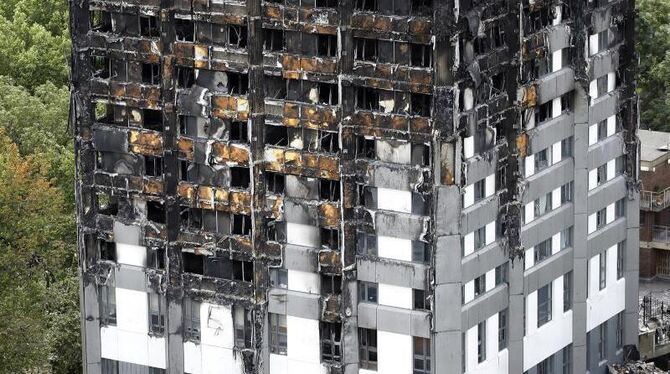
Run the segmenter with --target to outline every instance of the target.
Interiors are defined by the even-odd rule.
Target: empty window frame
[[[208,22],[196,22],[196,41],[205,44],[214,44],[232,48],[246,48],[247,44],[247,35],[248,33],[246,25],[227,24],[227,25],[216,24]]]
[[[176,66],[177,84],[177,88],[188,88],[192,87],[195,83],[195,69],[188,67]]]
[[[341,360],[341,323],[320,322],[321,358],[322,362],[333,363],[339,363]]]
[[[165,327],[165,298],[157,293],[148,293],[149,315],[149,331],[154,334],[163,334]]]
[[[157,16],[143,15],[139,15],[139,23],[140,35],[146,37],[160,37],[160,24],[159,20]]]
[[[482,295],[486,292],[486,275],[484,274],[474,279],[474,297],[476,298]]]
[[[147,267],[155,269],[165,269],[165,248],[159,247],[147,247]]]
[[[160,64],[143,63],[141,64],[142,70],[142,83],[147,84],[153,85],[157,85],[161,83],[161,68]]]
[[[376,11],[378,6],[377,0],[356,0],[354,5],[354,9],[356,10],[365,11]]]
[[[92,74],[94,78],[104,79],[108,79],[113,76],[113,72],[112,61],[111,59],[105,56],[92,56],[91,61],[93,70],[93,74]]]
[[[508,308],[499,312],[498,317],[498,346],[500,352],[507,347],[508,343]]]
[[[320,228],[320,239],[321,247],[329,249],[336,251],[340,251],[339,242],[339,229]]]
[[[359,328],[359,363],[361,369],[373,370],[377,370],[377,331],[372,329]]]
[[[148,176],[157,177],[162,176],[163,172],[163,161],[162,157],[144,156],[145,166],[145,175]]]
[[[330,153],[335,153],[340,150],[339,143],[339,137],[337,132],[333,132],[320,130],[318,134],[319,138],[319,150],[323,152]]]
[[[269,347],[270,353],[282,355],[287,355],[287,326],[286,315],[272,313],[268,313],[269,325]]]
[[[284,147],[288,146],[288,131],[287,127],[281,125],[277,126],[266,124],[264,128],[265,128],[265,144],[273,146],[279,146]]]
[[[538,313],[537,318],[538,328],[548,322],[552,320],[552,282],[542,287],[537,290],[537,300],[538,304],[537,313]]]
[[[98,251],[100,261],[101,260],[116,262],[116,243],[112,241],[108,241],[100,239],[96,240]]]
[[[254,274],[253,273],[253,261],[248,261],[232,260],[232,266],[233,272],[232,276],[233,280],[237,280],[245,282],[252,282]]]
[[[227,72],[228,86],[228,94],[233,95],[247,95],[249,89],[248,74],[229,72]]]
[[[188,42],[195,42],[195,29],[193,20],[183,19],[175,19],[175,32],[177,41]]]
[[[424,44],[410,43],[410,66],[417,67],[423,67],[427,68],[432,66],[432,45],[428,44]]]
[[[100,317],[100,321],[102,325],[116,325],[117,321],[116,301],[115,292],[115,288],[113,285],[113,279],[109,279],[107,285],[100,285],[98,289],[99,293]]]
[[[263,29],[264,38],[263,40],[264,42],[263,47],[265,51],[270,51],[274,52],[279,51],[283,51],[285,47],[284,31],[280,29]]]
[[[232,214],[232,226],[231,230],[232,234],[237,235],[243,235],[247,236],[251,234],[252,226],[251,217],[247,215],[239,214]]]
[[[432,96],[430,95],[414,93],[410,93],[410,114],[416,116],[430,117],[432,112]]]
[[[431,352],[430,339],[415,336],[413,339],[413,374],[431,374]]]
[[[230,167],[230,174],[231,178],[230,183],[230,187],[237,188],[247,189],[250,184],[250,169],[246,167]]]
[[[317,56],[322,57],[335,57],[337,53],[337,46],[338,48],[337,39],[337,35],[322,34],[318,34],[316,39],[317,43]]]
[[[230,124],[229,136],[229,140],[236,142],[245,142],[245,143],[249,141],[248,132],[247,122],[243,121],[231,121]]]
[[[320,199],[332,201],[340,201],[340,181],[323,179],[320,179],[319,187],[319,191]]]
[[[412,289],[413,297],[413,310],[431,310],[431,306],[426,293],[425,290],[417,289]]]
[[[202,255],[198,255],[194,253],[188,252],[182,252],[183,270],[184,272],[189,273],[203,275],[204,273],[204,258]]]
[[[183,307],[184,339],[187,341],[200,342],[201,335],[200,314],[200,303],[188,298],[183,298]]]
[[[359,297],[359,301],[363,302],[376,303],[378,302],[378,287],[377,283],[359,281],[358,283]]]
[[[239,305],[234,305],[233,310],[234,339],[234,345],[238,348],[251,348],[253,335],[252,328],[252,312]]]
[[[376,159],[376,143],[375,139],[367,138],[363,136],[357,136],[356,152],[356,156],[360,158],[365,158],[373,160]]]
[[[95,9],[91,9],[90,14],[90,27],[92,31],[103,32],[112,32],[112,26],[111,13],[105,10]]]
[[[337,8],[338,2],[337,0],[315,0],[315,7],[320,8]]]
[[[373,62],[377,62],[378,58],[378,39],[358,38],[354,37],[354,60],[366,61]]]
[[[355,105],[356,109],[378,111],[380,108],[380,101],[379,92],[375,89],[367,87],[356,87],[356,100]]]
[[[271,172],[266,172],[265,174],[266,180],[267,190],[272,193],[277,194],[283,194],[285,190],[285,175],[277,173]]]
[[[143,128],[155,131],[162,131],[163,123],[163,113],[159,110],[146,109],[142,109],[142,126]]]
[[[321,274],[321,295],[329,295],[333,294],[337,295],[341,294],[342,277],[338,275]]]
[[[327,83],[319,82],[317,88],[318,86],[318,103],[325,105],[337,105],[339,100],[338,85],[333,83]]]
[[[416,16],[429,16],[432,14],[433,0],[410,0],[411,8],[411,12],[410,10],[411,15]]]

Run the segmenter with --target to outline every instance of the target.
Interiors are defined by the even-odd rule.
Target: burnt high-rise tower
[[[84,364],[87,374],[128,373],[401,374],[456,373],[603,373],[610,362],[620,361],[637,340],[638,194],[633,0],[70,0],[73,45],[71,119],[76,138]]]

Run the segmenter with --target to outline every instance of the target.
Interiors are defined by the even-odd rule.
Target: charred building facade
[[[634,0],[71,0],[72,66],[71,124],[76,137],[83,346],[86,373],[415,373],[602,373],[637,341],[638,224],[639,218],[637,113],[634,89]]]

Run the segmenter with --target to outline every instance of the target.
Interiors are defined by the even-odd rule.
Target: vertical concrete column
[[[586,303],[588,283],[587,273],[588,255],[587,241],[588,217],[587,203],[588,195],[588,139],[589,117],[589,97],[580,84],[576,84],[573,99],[575,116],[573,152],[574,166],[574,196],[573,201],[574,211],[573,240],[573,345],[573,373],[579,373],[586,372],[586,329],[587,307]]]
[[[515,259],[510,261],[509,276],[509,298],[508,317],[509,341],[508,345],[509,359],[509,373],[523,373],[523,342],[525,327],[525,306],[524,283],[524,263],[522,259]]]

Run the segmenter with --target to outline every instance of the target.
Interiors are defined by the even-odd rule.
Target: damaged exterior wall
[[[537,0],[533,1],[329,0],[71,0],[71,28],[73,40],[71,118],[77,149],[77,190],[85,370],[89,373],[122,373],[134,370],[192,374],[216,371],[254,373],[366,373],[370,371],[418,373],[534,373],[550,364],[572,366],[572,372],[597,372],[599,361],[620,362],[624,345],[637,344],[638,155],[636,98],[634,92],[633,1]],[[606,339],[610,348],[599,357],[598,342]]]

